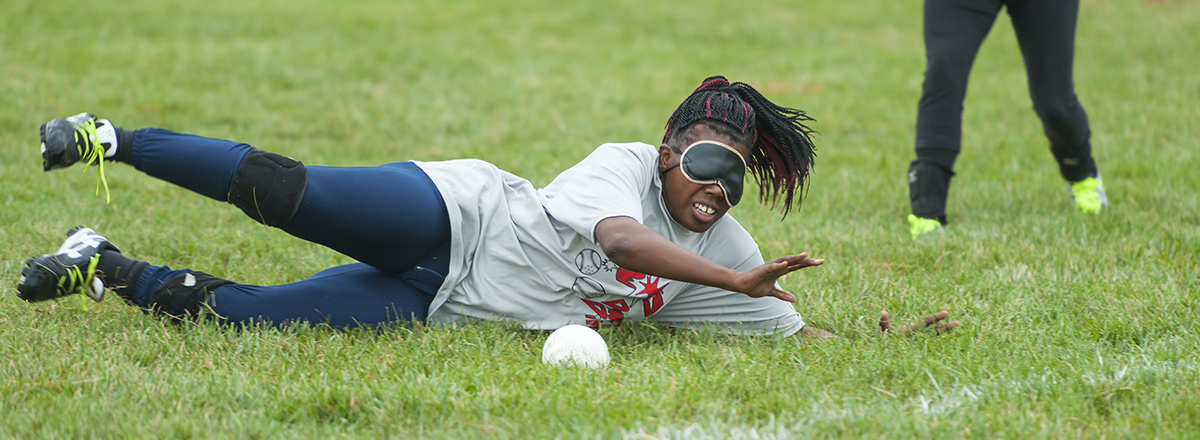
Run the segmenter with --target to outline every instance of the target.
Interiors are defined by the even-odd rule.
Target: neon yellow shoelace
[[[98,180],[96,192],[98,196],[101,185],[103,185],[106,197],[106,203],[110,203],[111,199],[109,189],[103,167],[104,159],[103,146],[96,143],[96,123],[94,117],[75,128],[75,142],[82,161],[86,164],[84,172],[94,164],[98,165]]]
[[[65,266],[68,275],[58,280],[58,290],[64,294],[79,293],[80,297],[79,306],[82,311],[86,312],[88,309],[88,303],[89,297],[85,289],[91,288],[91,280],[94,278],[100,255],[96,254],[90,258],[86,272],[86,274],[75,266]]]

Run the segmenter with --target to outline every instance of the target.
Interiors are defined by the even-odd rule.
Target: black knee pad
[[[296,213],[303,198],[307,181],[306,169],[301,162],[273,153],[254,149],[243,160],[235,172],[229,188],[227,198],[228,202],[243,210],[245,214],[257,221],[268,226],[281,227],[287,224]]]
[[[919,158],[911,163],[907,176],[909,184],[911,205],[913,214],[923,218],[935,219],[943,224],[947,224],[945,209],[951,178],[954,174],[951,170],[936,162]]]
[[[149,307],[153,313],[167,315],[175,321],[180,321],[184,319],[196,319],[205,305],[209,294],[218,287],[234,283],[232,281],[221,279],[199,271],[191,271],[187,274],[170,279],[156,289],[151,295]]]

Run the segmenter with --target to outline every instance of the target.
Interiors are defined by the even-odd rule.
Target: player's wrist
[[[722,271],[720,275],[723,284],[716,286],[725,290],[742,293],[748,293],[748,290],[753,287],[744,281],[744,277],[745,273],[726,268],[721,268]]]

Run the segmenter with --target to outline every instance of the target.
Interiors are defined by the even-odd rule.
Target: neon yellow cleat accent
[[[910,233],[913,240],[917,240],[920,236],[936,233],[944,233],[944,226],[937,220],[918,217],[912,214],[907,217],[910,224]]]
[[[1099,214],[1104,207],[1105,209],[1108,205],[1106,196],[1101,178],[1097,175],[1096,177],[1090,177],[1078,182],[1069,183],[1073,200],[1077,209],[1084,213],[1093,214]]]
[[[74,138],[80,161],[85,163],[84,172],[94,164],[98,166],[98,173],[96,194],[98,195],[102,183],[105,191],[106,199],[106,203],[111,203],[109,189],[104,171],[104,148],[98,145],[97,130],[97,120],[93,115],[83,123],[75,126]]]

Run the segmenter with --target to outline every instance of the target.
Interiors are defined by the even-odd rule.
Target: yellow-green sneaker
[[[1079,211],[1090,214],[1098,214],[1109,205],[1100,175],[1097,171],[1093,176],[1077,182],[1070,182],[1069,187],[1074,204]]]
[[[944,226],[937,220],[918,217],[912,214],[908,215],[908,221],[910,224],[910,233],[913,240],[915,240],[922,236],[924,236],[936,233],[944,233]]]

